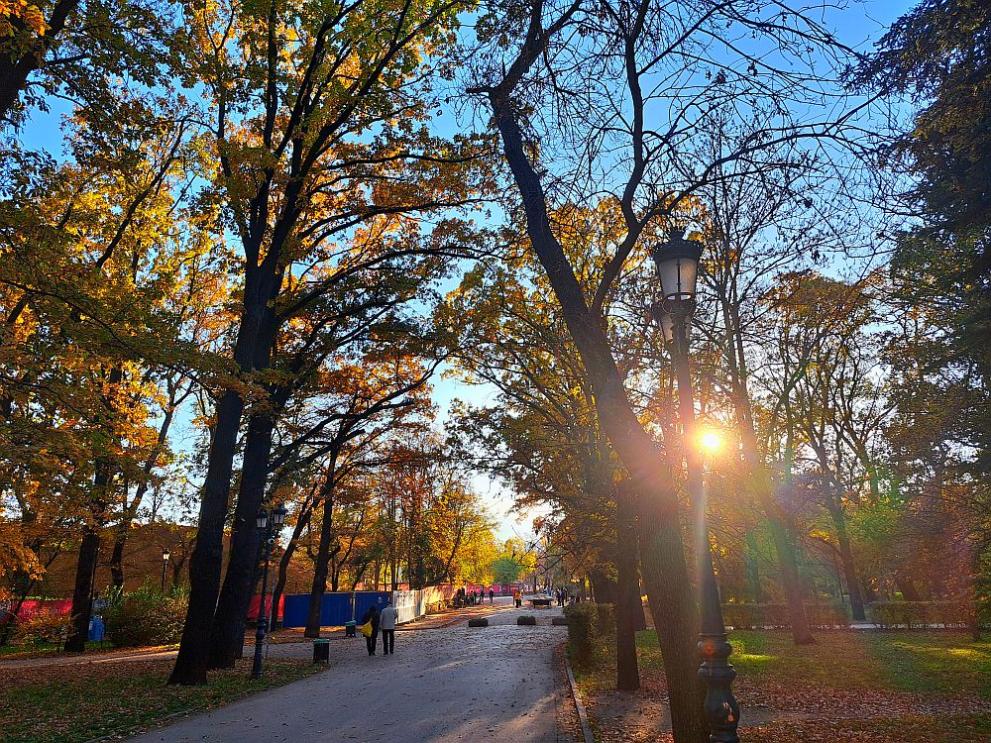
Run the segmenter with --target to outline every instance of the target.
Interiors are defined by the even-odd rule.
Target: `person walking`
[[[395,630],[398,617],[398,610],[392,605],[391,601],[387,601],[386,605],[382,610],[380,614],[380,626],[382,634],[383,646],[383,655],[394,654]]]
[[[381,612],[377,604],[370,607],[365,613],[361,621],[362,624],[370,624],[371,628],[370,634],[366,635],[366,645],[369,656],[374,656],[376,652],[377,638],[379,633]]]
[[[494,604],[494,589],[490,586],[489,592],[490,604]]]

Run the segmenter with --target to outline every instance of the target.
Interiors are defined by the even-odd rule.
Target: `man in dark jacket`
[[[370,607],[365,613],[361,621],[362,624],[371,622],[371,634],[366,637],[366,644],[369,656],[374,656],[376,652],[377,639],[379,631],[380,617],[380,610],[377,604]]]

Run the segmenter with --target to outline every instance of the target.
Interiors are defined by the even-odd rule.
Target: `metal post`
[[[709,743],[738,743],[739,706],[730,688],[737,672],[728,661],[733,649],[727,639],[708,535],[705,492],[703,473],[704,464],[697,445],[693,393],[688,350],[688,327],[694,307],[694,300],[677,299],[669,301],[667,307],[674,324],[673,359],[678,383],[679,409],[687,468],[687,483],[690,497],[695,510],[695,541],[699,574],[701,614],[701,630],[698,644],[701,660],[699,675],[706,685],[705,712],[710,732]]]
[[[262,676],[262,656],[268,621],[266,602],[268,569],[272,543],[274,539],[272,532],[271,521],[263,533],[263,542],[264,558],[259,607],[257,618],[253,664],[250,678],[256,679]]]
[[[163,558],[162,562],[161,583],[161,592],[164,593],[165,587],[166,574],[167,566],[167,560]]]

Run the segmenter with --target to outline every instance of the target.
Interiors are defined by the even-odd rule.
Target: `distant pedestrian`
[[[376,652],[377,638],[379,633],[381,612],[377,604],[370,607],[365,613],[361,621],[362,624],[370,624],[370,633],[366,635],[366,645],[369,656],[374,656]]]
[[[382,610],[380,614],[380,626],[382,634],[383,646],[383,655],[394,654],[395,630],[398,617],[398,611],[391,603],[391,601],[387,601],[386,605]]]
[[[494,592],[493,588],[490,587],[489,592],[490,604],[494,604]]]

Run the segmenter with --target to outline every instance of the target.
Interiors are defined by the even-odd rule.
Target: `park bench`
[[[529,599],[531,604],[533,608],[543,607],[544,608],[550,608],[552,600],[552,597],[542,597],[534,596]]]

